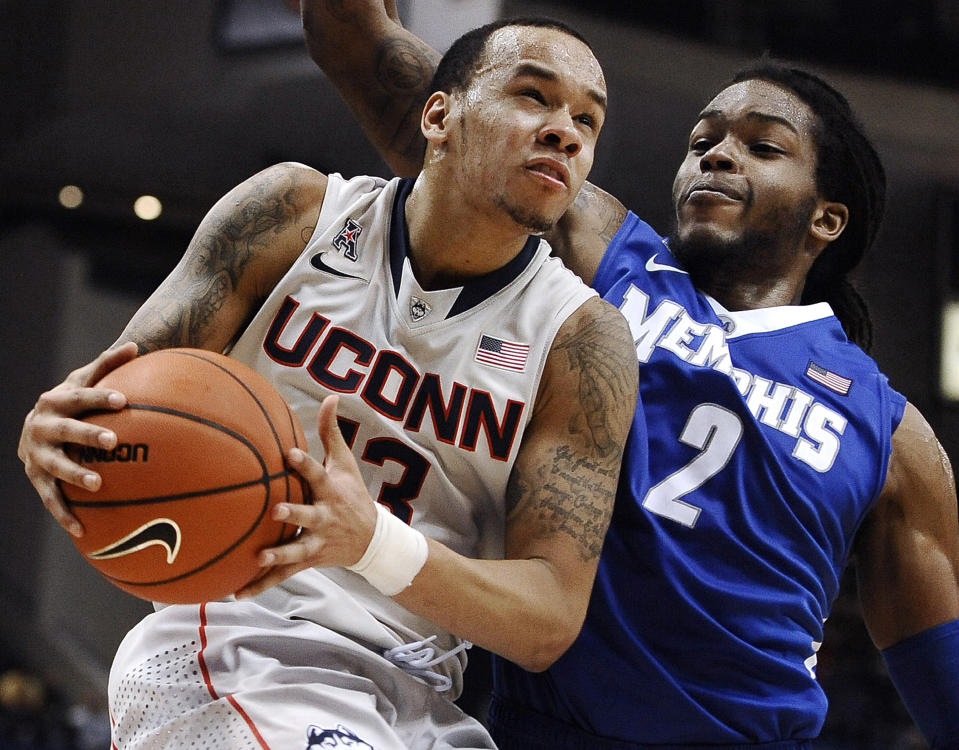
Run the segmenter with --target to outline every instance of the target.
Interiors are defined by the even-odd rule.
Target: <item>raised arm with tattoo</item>
[[[302,2],[302,16],[310,55],[329,77],[383,157],[398,176],[416,175],[422,169],[426,143],[420,128],[420,115],[427,98],[432,92],[430,85],[440,57],[438,52],[402,27],[395,5],[391,0],[355,1],[332,0],[328,2]],[[344,44],[345,39],[354,39],[356,44]]]

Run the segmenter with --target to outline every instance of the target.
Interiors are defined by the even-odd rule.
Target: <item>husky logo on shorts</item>
[[[338,725],[337,729],[322,729],[312,724],[308,729],[307,736],[308,744],[306,750],[313,750],[317,748],[356,748],[370,750],[374,750],[372,746],[362,740],[351,731],[342,725]]]
[[[343,227],[334,238],[331,243],[333,247],[341,251],[348,260],[356,261],[358,257],[356,249],[358,237],[362,231],[362,226],[349,217]]]

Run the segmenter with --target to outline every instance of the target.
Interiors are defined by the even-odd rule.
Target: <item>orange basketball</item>
[[[60,484],[69,508],[84,525],[85,535],[73,541],[89,562],[115,585],[141,598],[166,603],[194,603],[218,599],[235,592],[262,572],[255,559],[260,550],[290,539],[296,528],[270,519],[270,509],[278,502],[309,502],[308,485],[285,465],[284,452],[288,447],[307,447],[302,428],[282,397],[266,379],[247,366],[223,355],[199,349],[177,348],[142,355],[109,373],[97,385],[114,388],[125,394],[129,403],[119,412],[92,412],[83,418],[117,432],[118,445],[112,450],[72,446],[72,457],[102,475],[102,489],[92,493],[72,485]]]

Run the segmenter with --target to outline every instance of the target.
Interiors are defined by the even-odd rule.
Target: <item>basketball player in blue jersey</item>
[[[314,437],[307,452],[292,449],[287,460],[311,483],[313,505],[277,505],[274,516],[303,529],[292,543],[263,552],[264,575],[233,599],[196,605],[159,606],[126,636],[115,657],[108,687],[114,746],[124,748],[248,747],[294,749],[332,742],[380,749],[493,747],[487,729],[452,703],[462,685],[464,638],[536,671],[546,668],[569,646],[583,623],[637,394],[631,339],[623,317],[561,264],[540,237],[566,211],[587,176],[607,105],[603,74],[588,45],[575,32],[553,22],[524,18],[464,36],[440,65],[439,87],[422,108],[423,135],[430,144],[417,179],[327,176],[295,163],[269,168],[228,193],[204,219],[181,262],[126,326],[118,346],[77,371],[40,399],[25,421],[19,452],[46,507],[71,533],[83,533],[63,503],[56,480],[97,490],[99,476],[66,457],[65,443],[111,448],[117,437],[73,417],[88,410],[122,408],[124,395],[91,386],[101,375],[144,350],[183,345],[228,352],[270,378]]]
[[[536,674],[496,657],[490,721],[500,748],[810,748],[824,721],[827,700],[816,680],[816,655],[846,561],[855,558],[864,618],[908,709],[933,748],[959,748],[959,537],[954,479],[948,460],[921,414],[891,387],[867,354],[871,333],[864,305],[845,277],[871,245],[882,215],[885,179],[881,163],[843,97],[815,76],[772,62],[743,71],[701,110],[673,186],[677,228],[668,242],[608,194],[588,184],[549,240],[566,262],[628,317],[640,366],[640,403],[630,437],[617,500],[584,629],[572,647],[546,671]],[[307,1],[302,4],[309,48],[392,168],[402,175],[414,165],[422,140],[405,122],[428,84],[436,52],[401,27],[393,3]]]

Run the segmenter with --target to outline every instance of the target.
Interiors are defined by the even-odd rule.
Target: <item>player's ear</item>
[[[432,143],[444,143],[448,136],[449,118],[452,100],[451,96],[447,92],[437,91],[431,95],[424,106],[421,118],[421,131],[428,141]]]
[[[832,242],[839,237],[848,222],[849,214],[847,206],[842,203],[824,200],[820,199],[817,203],[810,226],[810,232],[814,238],[826,243]]]

